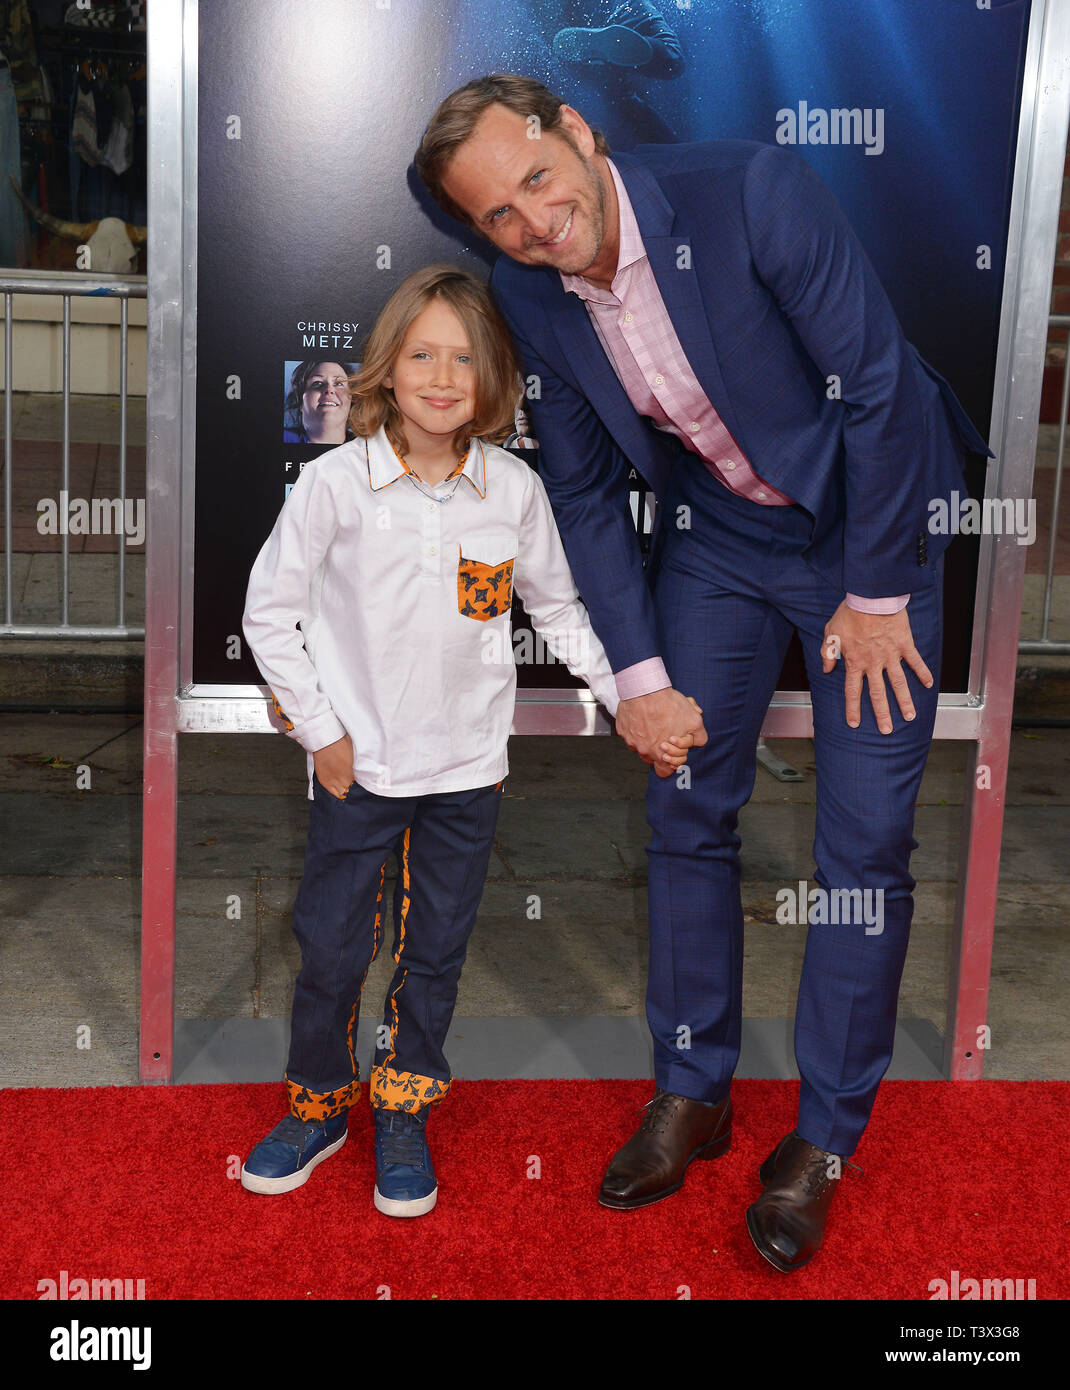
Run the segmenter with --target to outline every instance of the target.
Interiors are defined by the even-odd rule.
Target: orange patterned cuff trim
[[[412,1112],[419,1111],[444,1099],[452,1085],[450,1079],[442,1080],[404,1071],[400,1072],[387,1067],[373,1066],[371,1070],[369,1099],[372,1107]]]
[[[284,722],[287,733],[291,732],[294,728],[294,724],[282,710],[276,697],[272,691],[271,697],[271,701],[274,712]]]
[[[320,1122],[334,1117],[358,1103],[360,1096],[360,1081],[356,1079],[341,1088],[323,1093],[313,1092],[286,1077],[291,1113],[303,1121]]]

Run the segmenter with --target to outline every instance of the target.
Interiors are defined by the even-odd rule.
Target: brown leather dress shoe
[[[838,1185],[843,1159],[807,1142],[794,1131],[782,1139],[760,1168],[759,1177],[765,1185],[765,1191],[746,1212],[746,1224],[754,1244],[763,1257],[782,1272],[792,1272],[806,1264],[817,1252],[822,1243],[829,1208]]]
[[[732,1109],[730,1096],[713,1106],[657,1089],[653,1099],[644,1109],[644,1117],[636,1133],[613,1157],[603,1180],[598,1199],[601,1205],[617,1209],[629,1209],[650,1204],[670,1195],[681,1187],[687,1166],[694,1158],[713,1159],[727,1152],[731,1144]]]

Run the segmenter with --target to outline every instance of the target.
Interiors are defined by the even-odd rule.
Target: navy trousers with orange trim
[[[458,983],[481,896],[492,848],[503,784],[469,790],[405,798],[377,796],[354,782],[342,800],[332,795],[314,777],[305,870],[294,906],[293,928],[303,955],[292,1007],[290,1051],[285,1076],[292,1113],[305,1120],[323,1120],[348,1108],[358,1100],[360,1077],[355,1045],[360,999],[368,969],[382,943],[385,866],[391,852],[397,853],[398,877],[394,897],[394,971],[376,1044],[369,1089],[372,1106],[415,1112],[444,1098],[452,1077],[443,1050],[456,999]]]

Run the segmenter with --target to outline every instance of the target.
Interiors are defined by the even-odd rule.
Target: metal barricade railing
[[[120,300],[119,467],[119,497],[121,513],[125,515],[126,503],[129,299],[147,297],[146,277],[60,275],[52,276],[11,275],[0,278],[5,307],[4,428],[4,480],[3,501],[4,525],[5,611],[0,636],[49,639],[144,639],[145,627],[126,625],[126,529],[117,526],[118,555],[116,589],[116,620],[114,625],[83,625],[70,623],[70,554],[67,527],[61,530],[61,611],[59,624],[17,624],[14,613],[12,530],[13,470],[13,303],[16,293],[63,297],[62,356],[63,386],[62,491],[70,495],[71,298],[75,296],[111,297]]]
[[[1067,329],[1067,352],[1063,367],[1057,451],[1051,510],[1051,516],[1043,598],[1040,637],[1019,640],[1018,651],[1023,654],[1070,654],[1070,640],[1057,640],[1050,637],[1051,614],[1054,591],[1055,567],[1058,539],[1063,472],[1065,459],[1068,409],[1070,405],[1070,314],[1050,314],[1048,328]]]
[[[126,535],[123,527],[117,528],[116,619],[114,625],[83,625],[70,623],[70,558],[68,529],[63,528],[61,536],[61,611],[59,624],[18,624],[14,617],[13,557],[12,544],[13,428],[13,299],[15,294],[34,294],[63,297],[62,357],[63,377],[62,491],[70,493],[71,299],[75,296],[108,296],[120,300],[120,372],[119,503],[124,513],[126,504],[129,299],[146,297],[146,279],[114,277],[20,276],[0,277],[5,306],[4,435],[4,477],[3,500],[4,526],[5,607],[0,635],[27,638],[144,639],[145,628],[126,624]],[[1070,394],[1070,314],[1050,314],[1049,328],[1067,329],[1067,353],[1063,371],[1058,438],[1040,637],[1019,640],[1018,651],[1024,654],[1070,654],[1070,641],[1053,639],[1050,630]]]

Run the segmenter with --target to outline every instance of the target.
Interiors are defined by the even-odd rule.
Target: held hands
[[[346,792],[354,780],[354,752],[351,740],[348,735],[344,735],[341,739],[316,751],[313,755],[315,774],[321,785],[338,799],[344,799]]]
[[[842,655],[845,662],[845,700],[846,722],[852,728],[859,728],[862,681],[865,675],[875,717],[881,733],[890,734],[893,726],[885,686],[885,676],[895,695],[903,718],[913,720],[915,713],[902,663],[904,659],[927,689],[933,685],[933,676],[914,645],[906,608],[893,615],[875,615],[852,610],[844,600],[826,626],[822,647],[823,670],[827,674],[834,670],[836,661]]]
[[[702,712],[693,697],[685,697],[675,689],[666,688],[649,694],[621,701],[616,716],[616,728],[630,749],[638,753],[642,760],[652,766],[659,777],[667,778],[685,762],[689,747],[706,745],[707,736],[701,717]]]

